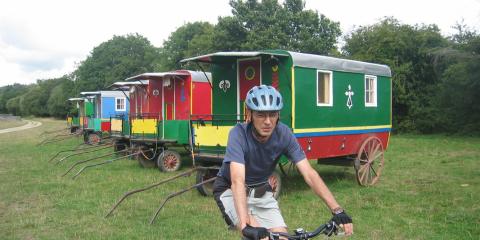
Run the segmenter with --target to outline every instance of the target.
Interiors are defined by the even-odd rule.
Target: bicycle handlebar
[[[323,233],[328,236],[330,236],[333,234],[337,234],[338,229],[338,225],[333,221],[330,221],[326,223],[321,225],[315,230],[311,232],[306,232],[304,229],[300,228],[295,230],[293,235],[287,233],[279,232],[271,232],[269,238],[269,239],[274,240],[280,239],[280,237],[285,237],[290,240],[307,240],[317,236],[318,235],[322,233]]]

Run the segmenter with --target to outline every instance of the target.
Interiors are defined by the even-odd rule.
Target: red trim
[[[211,102],[212,96],[211,98],[212,91],[210,86],[209,83],[203,82],[194,82],[192,85],[193,89],[192,114],[195,115],[209,115],[212,113],[211,106]],[[210,115],[209,117],[203,117],[203,119],[207,120],[211,119]]]
[[[367,133],[363,134],[341,135],[330,136],[310,137],[303,137],[297,138],[299,143],[302,147],[305,152],[307,159],[314,159],[336,157],[340,156],[355,155],[358,153],[360,147],[364,140],[371,136],[375,136],[379,138],[383,145],[384,149],[386,149],[389,137],[389,132],[382,132],[380,133]],[[307,149],[310,144],[310,150]]]
[[[252,87],[260,85],[260,70],[261,72],[260,65],[260,59],[254,59],[252,60],[240,60],[239,63],[239,70],[238,75],[239,73],[240,95],[240,101],[244,102],[247,94],[247,93]],[[250,74],[254,74],[250,76],[247,75]],[[251,77],[251,79],[248,78]]]
[[[176,79],[175,82],[175,119],[178,120],[186,120],[189,118],[190,112],[190,80],[191,76],[188,76],[184,79]]]
[[[102,132],[109,132],[111,127],[111,123],[109,122],[101,122],[101,128]]]

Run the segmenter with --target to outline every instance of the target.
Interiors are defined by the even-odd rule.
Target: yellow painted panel
[[[72,117],[67,117],[67,123],[70,124],[72,123]]]
[[[132,133],[139,133],[152,134],[156,134],[157,132],[157,120],[155,119],[136,119],[132,121]]]
[[[122,130],[122,120],[115,119],[111,119],[111,130],[113,131],[117,131],[121,132]]]
[[[205,146],[215,146],[219,145],[225,147],[227,144],[229,131],[234,127],[232,126],[195,126],[194,124],[195,132],[195,143],[196,145]]]
[[[83,127],[84,123],[84,117],[80,117],[79,120],[79,125]]]

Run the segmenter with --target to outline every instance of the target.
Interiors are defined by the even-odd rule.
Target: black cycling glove
[[[245,228],[242,229],[242,235],[252,240],[258,240],[269,236],[269,233],[267,229],[262,227],[253,227],[247,224]]]
[[[352,221],[351,217],[346,214],[345,211],[341,211],[343,212],[338,213],[333,216],[332,221],[334,221],[337,225],[344,224],[352,223]]]

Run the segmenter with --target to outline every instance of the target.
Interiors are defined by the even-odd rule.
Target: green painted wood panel
[[[90,117],[88,117],[88,123],[87,128],[90,129],[94,129],[94,118]]]
[[[166,120],[165,123],[165,130],[164,139],[172,139],[176,140],[180,144],[188,144],[189,136],[189,121],[187,120]]]
[[[72,125],[75,126],[79,126],[79,117],[72,117]]]
[[[90,102],[85,102],[84,106],[85,108],[85,116],[93,116],[95,112],[94,109],[95,111],[94,106],[94,104]]]
[[[94,131],[101,131],[101,124],[102,120],[98,118],[93,118],[94,126]]]
[[[364,74],[357,73],[333,72],[333,106],[317,106],[316,95],[316,78],[317,70],[308,68],[295,67],[295,110],[296,108],[295,128],[318,128],[341,127],[384,125],[390,125],[391,99],[391,82],[389,78],[385,77],[377,77],[377,89],[378,95],[377,107],[365,107],[364,100],[365,95],[364,88]],[[354,94],[352,97],[353,106],[350,110],[347,106],[347,95],[345,94],[348,89],[349,84]]]
[[[130,122],[131,121],[127,120],[124,119],[122,123],[122,134],[128,136],[130,135]]]
[[[237,72],[236,74],[237,65],[232,61],[231,63],[221,64],[214,64],[211,66],[213,91],[212,96],[213,104],[212,114],[218,115],[214,118],[218,120],[225,119],[230,119],[234,115],[236,115],[237,107],[236,103],[237,99]],[[225,89],[226,90],[220,88],[220,84],[223,80],[224,85],[227,79],[230,83],[230,87]],[[223,115],[231,115],[229,116],[221,116]]]

